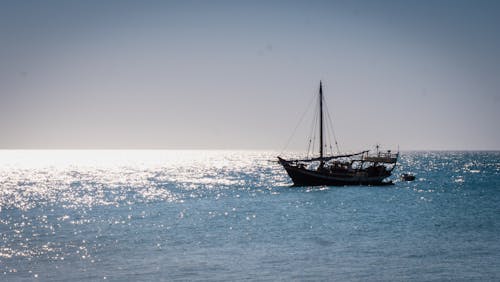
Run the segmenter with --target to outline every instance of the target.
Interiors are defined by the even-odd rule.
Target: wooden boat
[[[358,153],[350,154],[341,154],[325,156],[324,151],[324,130],[323,95],[322,84],[320,81],[319,94],[319,157],[299,159],[286,159],[278,156],[278,161],[284,168],[296,186],[304,186],[327,185],[335,186],[354,185],[383,185],[392,184],[392,182],[385,181],[391,174],[396,165],[399,153],[393,153],[389,150],[385,152],[380,152],[377,145],[376,152],[372,154],[367,150]]]

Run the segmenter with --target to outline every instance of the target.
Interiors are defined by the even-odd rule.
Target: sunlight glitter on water
[[[139,205],[158,202],[169,203],[183,203],[185,199],[212,197],[216,200],[222,197],[231,196],[233,189],[249,192],[249,186],[256,190],[248,193],[255,193],[267,188],[257,188],[268,183],[285,183],[286,179],[271,173],[261,175],[262,169],[268,171],[278,168],[276,163],[269,162],[275,153],[263,152],[218,151],[106,150],[0,150],[0,212],[4,211],[0,224],[7,229],[2,230],[4,243],[0,251],[0,258],[9,259],[15,257],[47,257],[53,260],[64,260],[64,257],[77,255],[84,259],[91,258],[85,243],[73,242],[63,248],[54,242],[43,240],[44,244],[37,243],[40,239],[55,236],[64,229],[75,237],[80,236],[83,227],[77,226],[97,225],[129,226],[131,221],[149,215],[144,211],[135,215],[132,209]],[[107,207],[130,211],[125,214],[114,217],[88,219],[87,215],[94,209]]]
[[[0,152],[0,184],[3,188],[0,192],[0,207],[14,207],[24,210],[40,205],[59,204],[66,208],[90,207],[100,205],[117,205],[145,201],[181,201],[186,191],[195,190],[201,186],[207,190],[230,186],[243,186],[247,183],[240,176],[247,173],[258,173],[252,165],[256,158],[256,152],[183,150],[179,151],[143,150],[10,150]],[[269,162],[269,153],[262,152],[262,157],[257,159],[265,163]],[[200,194],[189,193],[189,197],[196,197]]]
[[[360,273],[369,273],[379,280],[420,280],[419,271],[415,272],[415,265],[433,271],[435,265],[440,265],[443,277],[464,277],[460,271],[469,265],[482,266],[481,281],[496,277],[499,248],[497,242],[498,226],[498,178],[500,174],[500,157],[498,153],[420,152],[403,154],[394,175],[395,185],[378,187],[290,187],[291,181],[276,161],[276,152],[250,151],[0,151],[0,280],[32,280],[37,274],[40,280],[98,280],[104,277],[113,280],[127,280],[132,276],[140,280],[184,280],[210,278],[221,281],[230,272],[234,281],[254,277],[257,268],[266,277],[288,280],[367,280]],[[405,171],[414,172],[418,179],[412,182],[398,181],[396,176]],[[457,265],[447,260],[449,255],[467,259]],[[359,268],[352,270],[352,261],[356,261]],[[487,255],[477,257],[476,249]],[[387,273],[379,272],[381,264]]]

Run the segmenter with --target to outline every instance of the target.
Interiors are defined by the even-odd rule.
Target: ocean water
[[[446,280],[483,281],[500,280],[500,152],[410,152],[402,154],[396,175],[409,171],[416,174],[418,180],[411,182],[396,181],[394,186],[371,187],[293,187],[285,172],[275,161],[276,152],[246,151],[0,151],[0,281],[40,280],[63,281],[94,280],[127,281],[190,280],[283,280],[308,281],[315,280],[423,281]]]

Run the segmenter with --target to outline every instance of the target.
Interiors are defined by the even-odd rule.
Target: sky
[[[319,80],[323,81],[325,96],[341,151],[354,151],[380,144],[385,148],[399,148],[403,150],[500,150],[500,1],[494,1],[215,1],[1,1],[0,8],[0,149],[252,149],[283,150],[311,99],[318,91]],[[286,149],[306,149],[311,123],[306,120],[298,129]]]

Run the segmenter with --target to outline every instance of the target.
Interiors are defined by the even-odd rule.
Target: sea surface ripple
[[[259,151],[79,150],[0,150],[0,280],[11,281],[40,279],[53,281],[84,280],[148,280],[369,280],[373,281],[486,280],[500,280],[500,152],[403,152],[393,179],[396,185],[380,187],[293,187],[285,172],[276,161],[276,152]],[[403,172],[413,172],[417,177],[415,182],[402,182],[396,177]]]

